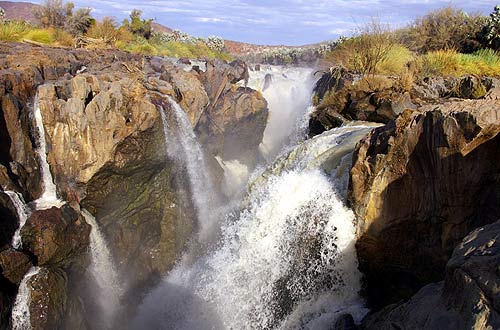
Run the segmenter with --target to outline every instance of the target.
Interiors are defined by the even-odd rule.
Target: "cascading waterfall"
[[[197,212],[197,216],[200,227],[198,235],[198,243],[205,243],[212,239],[217,221],[219,204],[217,200],[217,196],[214,192],[213,184],[210,175],[201,146],[197,140],[191,124],[186,114],[177,102],[170,97],[168,99],[176,125],[175,131],[170,129],[164,109],[160,109],[160,114],[162,119],[165,138],[165,143],[169,157],[176,159],[186,166],[187,172],[194,202]]]
[[[83,208],[81,212],[87,223],[91,226],[90,241],[91,264],[89,269],[95,284],[97,290],[96,294],[99,306],[99,311],[103,313],[103,323],[109,328],[120,307],[120,301],[123,294],[123,288],[110,252],[105,239],[93,215]]]
[[[27,330],[31,329],[30,312],[29,305],[30,307],[31,299],[30,280],[40,272],[41,268],[39,267],[32,267],[24,277],[20,284],[18,292],[12,311],[11,320],[12,326],[12,330]]]
[[[16,209],[16,211],[19,221],[19,225],[14,234],[12,241],[12,246],[16,249],[22,248],[21,230],[25,225],[29,215],[29,211],[25,202],[21,194],[13,191],[4,191],[9,197],[13,204]]]
[[[208,251],[193,264],[180,263],[143,302],[132,325],[132,329],[269,329],[329,329],[340,313],[349,313],[358,321],[367,313],[359,296],[361,274],[357,269],[357,260],[354,246],[355,240],[354,214],[344,205],[351,154],[355,144],[372,127],[361,125],[333,130],[300,145],[287,156],[283,156],[258,179],[251,184],[249,193],[239,214],[227,217],[222,223],[222,238],[214,251]]]
[[[308,120],[309,113],[312,111],[311,102],[312,87],[314,86],[314,81],[313,70],[309,68],[287,68],[275,66],[263,66],[260,71],[250,71],[250,77],[248,82],[248,86],[256,90],[261,91],[268,103],[269,113],[269,119],[264,134],[263,140],[260,149],[263,155],[268,161],[272,161],[277,154],[286,146],[293,146],[303,138]]]
[[[57,198],[57,190],[52,177],[47,159],[45,132],[43,121],[40,109],[38,95],[36,95],[34,101],[34,111],[35,125],[37,133],[37,142],[38,140],[36,151],[39,157],[41,169],[43,193],[41,197],[35,201],[36,209],[46,209],[55,206],[59,207],[64,203]]]

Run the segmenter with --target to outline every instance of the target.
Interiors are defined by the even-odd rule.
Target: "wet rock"
[[[359,329],[356,325],[353,318],[350,314],[344,314],[340,316],[339,316],[335,322],[334,326],[331,330],[357,330]]]
[[[28,286],[30,290],[31,300],[29,307],[30,314],[31,328],[39,330],[60,329],[65,317],[67,298],[66,294],[68,282],[66,274],[58,268],[41,268],[38,274],[34,275],[28,282]]]
[[[500,108],[496,101],[455,101],[438,107],[432,106],[422,109],[422,113],[405,112],[395,121],[375,130],[360,142],[354,155],[350,186],[350,202],[360,222],[360,232],[357,247],[360,267],[366,276],[369,301],[380,307],[403,297],[408,297],[425,284],[442,279],[445,265],[454,248],[467,233],[477,227],[494,221],[500,217],[500,184],[500,155],[497,151],[500,145]]]
[[[25,254],[10,248],[0,252],[0,265],[1,275],[12,283],[18,285],[21,281],[25,274],[29,269],[32,265],[29,257]]]
[[[56,264],[62,266],[68,266],[78,261],[79,258],[86,254],[89,244],[90,227],[85,221],[82,216],[70,207],[66,205],[61,208],[52,207],[51,209],[34,211],[21,231],[23,243],[23,248],[35,257],[38,265],[50,265]]]
[[[18,222],[16,213],[15,208],[7,194],[0,192],[0,249],[10,245],[14,234],[18,226]]]
[[[458,245],[446,267],[446,274],[444,282],[427,285],[408,301],[400,304],[389,306],[363,321],[362,329],[369,330],[389,330],[404,329],[411,330],[424,329],[435,330],[496,329],[500,328],[500,311],[499,307],[500,291],[500,279],[498,275],[498,270],[500,266],[500,221],[476,230],[469,235]]]

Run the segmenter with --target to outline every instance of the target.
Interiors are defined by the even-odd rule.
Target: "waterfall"
[[[201,146],[198,142],[190,122],[186,114],[177,102],[170,97],[168,97],[175,123],[175,131],[170,129],[168,123],[164,109],[160,109],[160,114],[162,119],[165,139],[165,143],[169,157],[181,162],[186,167],[189,181],[194,203],[196,208],[198,221],[200,226],[198,236],[199,243],[203,243],[209,241],[212,237],[218,217],[217,215],[218,203],[214,188]]]
[[[132,330],[145,328],[185,330],[190,329],[330,329],[340,314],[349,312],[358,322],[367,312],[359,295],[361,274],[358,270],[355,248],[355,221],[353,213],[345,205],[348,176],[354,144],[372,128],[361,124],[336,129],[300,144],[287,155],[283,156],[257,179],[252,182],[240,212],[229,215],[221,225],[222,236],[216,249],[208,251],[194,263],[180,262],[144,300],[132,324]]]
[[[268,103],[269,113],[269,117],[260,148],[262,154],[268,161],[272,161],[275,156],[282,151],[285,146],[293,146],[305,136],[309,114],[312,110],[311,103],[312,90],[314,83],[313,70],[309,68],[287,68],[276,66],[263,66],[261,71],[249,71],[250,75],[248,87],[261,91]]]
[[[37,209],[46,209],[55,206],[59,207],[64,203],[57,198],[56,187],[53,180],[49,165],[47,161],[47,155],[45,133],[42,116],[39,103],[38,95],[36,95],[34,101],[34,113],[36,132],[37,142],[38,140],[36,151],[39,157],[41,169],[43,191],[42,195],[35,203]]]
[[[90,241],[91,264],[89,269],[98,291],[96,294],[98,300],[99,308],[104,317],[103,322],[107,323],[107,328],[111,327],[110,323],[120,307],[120,302],[123,292],[122,286],[114,263],[104,237],[95,219],[90,212],[84,209],[81,212],[87,223],[91,226]]]
[[[31,329],[30,312],[31,294],[30,285],[31,285],[30,281],[32,277],[37,275],[41,269],[40,267],[32,267],[27,273],[24,277],[20,284],[18,292],[12,311],[11,319],[12,325],[12,330],[27,330]]]
[[[21,194],[17,192],[11,191],[4,191],[4,193],[8,195],[13,204],[16,209],[17,216],[19,220],[19,225],[17,229],[14,234],[12,241],[12,246],[16,249],[22,248],[21,230],[25,225],[29,215],[28,209]]]

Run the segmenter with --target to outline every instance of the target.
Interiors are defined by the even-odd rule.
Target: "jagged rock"
[[[199,139],[215,154],[219,154],[225,159],[231,159],[235,157],[242,157],[246,151],[253,158],[262,139],[268,116],[267,102],[260,93],[249,88],[242,87],[236,88],[234,87],[222,95],[214,106],[207,109],[202,115],[196,128]]]
[[[369,330],[418,330],[422,329],[435,330],[464,330],[468,329],[485,330],[500,328],[500,279],[498,272],[500,265],[500,221],[476,230],[469,235],[458,245],[446,267],[446,276],[444,282],[428,285],[423,288],[407,302],[389,306],[364,320],[362,329]]]
[[[357,246],[360,268],[366,276],[370,302],[384,305],[401,297],[407,297],[427,283],[442,279],[444,267],[453,249],[467,233],[473,229],[496,220],[500,215],[500,175],[500,154],[496,151],[500,146],[500,107],[496,101],[463,101],[449,103],[436,107],[423,108],[421,113],[406,112],[395,121],[375,130],[360,142],[354,155],[350,186],[350,202],[360,222],[360,232]]]
[[[238,60],[234,61],[229,64],[221,60],[215,59],[207,61],[207,68],[205,72],[201,74],[201,81],[206,91],[210,101],[211,106],[214,107],[220,97],[230,90],[231,90],[234,84],[242,80],[248,81],[248,68],[245,62]]]
[[[25,274],[29,269],[32,265],[29,257],[25,254],[10,248],[0,252],[0,265],[1,275],[12,283],[18,285],[21,281]]]
[[[401,92],[394,86],[394,82],[390,79],[381,77],[377,77],[371,78],[375,81],[367,80],[352,84],[352,76],[340,69],[331,74],[325,74],[316,85],[315,102],[319,103],[314,111],[311,115],[309,123],[309,136],[311,137],[331,129],[342,125],[349,121],[370,121],[380,123],[387,123],[397,117],[405,110],[416,110],[417,106],[413,103],[409,93],[405,92]],[[328,101],[324,100],[328,97]],[[331,86],[330,90],[327,89]]]
[[[64,266],[68,266],[78,260],[78,258],[85,254],[89,245],[90,226],[85,221],[82,216],[70,207],[66,205],[60,208],[52,207],[51,209],[34,211],[21,231],[23,244],[23,248],[31,253],[36,259],[38,265],[52,265],[56,264]]]

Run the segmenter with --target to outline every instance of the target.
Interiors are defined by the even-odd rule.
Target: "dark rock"
[[[422,108],[422,113],[405,112],[395,121],[375,130],[360,142],[354,154],[350,185],[350,202],[360,222],[360,237],[357,243],[357,250],[361,269],[366,276],[369,302],[379,307],[409,296],[425,284],[442,280],[445,265],[454,248],[466,234],[475,228],[492,222],[500,217],[500,154],[495,151],[500,149],[500,112],[498,102],[485,100],[453,102],[437,107]]]
[[[455,87],[452,91],[451,95],[459,98],[470,99],[477,99],[481,98],[485,96],[487,92],[487,88],[482,82],[480,78],[472,76],[467,76],[460,78]]]
[[[38,265],[50,265],[56,264],[64,266],[68,266],[76,261],[86,253],[89,245],[90,226],[85,221],[83,217],[69,206],[65,205],[60,208],[53,207],[47,210],[38,210],[33,212],[21,232],[23,243],[23,248],[31,253],[36,259]]]
[[[474,329],[483,330],[500,328],[500,279],[498,272],[500,265],[500,221],[478,229],[469,235],[458,245],[446,267],[446,276],[444,282],[428,285],[423,288],[407,302],[389,306],[363,320],[362,330],[396,330],[400,329],[413,330],[425,329],[432,330],[459,330]]]
[[[10,248],[0,252],[0,268],[2,276],[9,281],[14,284],[19,285],[19,284],[26,273],[32,265],[29,257],[25,254]]]

